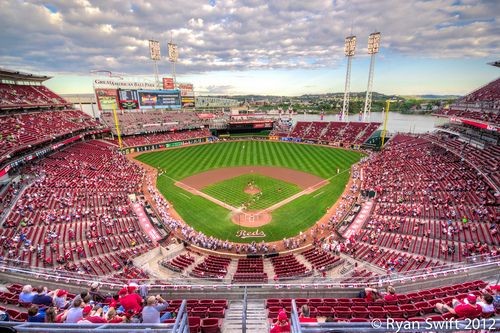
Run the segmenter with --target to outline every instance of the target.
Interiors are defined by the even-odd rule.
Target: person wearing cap
[[[62,289],[58,290],[53,300],[54,305],[59,309],[63,309],[66,308],[69,304],[69,302],[67,300],[67,296],[68,292],[66,290]]]
[[[90,305],[88,305],[83,308],[82,313],[82,318],[78,321],[79,325],[81,323],[107,323],[106,319],[102,317],[102,309],[99,305],[94,308]]]
[[[89,292],[89,294],[94,302],[99,303],[103,302],[105,301],[107,297],[99,291],[99,288],[100,286],[98,282],[93,282],[90,287]]]
[[[142,305],[143,299],[135,292],[136,288],[133,286],[129,286],[121,289],[118,294],[120,295],[119,301],[125,312],[129,312],[140,313],[142,310]]]
[[[482,312],[481,306],[477,304],[477,297],[473,294],[468,294],[466,298],[463,303],[456,299],[452,299],[452,307],[442,303],[438,303],[435,305],[437,311],[441,313],[445,313],[449,312],[456,315],[461,318],[467,318],[472,319],[480,316]]]
[[[33,287],[30,285],[25,285],[22,290],[22,291],[19,295],[19,302],[30,303],[32,303],[32,301],[34,297],[37,293],[33,291]]]
[[[155,296],[151,296],[147,298],[147,305],[143,308],[142,313],[142,322],[145,323],[151,323],[149,324],[160,323],[172,317],[171,312],[167,312],[162,316],[160,318],[160,312],[164,310],[168,307],[168,303],[159,295]]]
[[[495,312],[495,308],[493,304],[494,300],[493,296],[487,293],[483,293],[483,295],[479,297],[478,297],[476,302],[482,309],[482,313],[485,314],[492,314]],[[463,302],[468,302],[466,298]]]
[[[276,322],[274,322],[272,327],[270,331],[270,333],[279,333],[290,332],[290,325],[286,312],[282,309],[283,310],[279,311],[278,316]]]

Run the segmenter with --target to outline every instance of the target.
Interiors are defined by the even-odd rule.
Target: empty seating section
[[[205,260],[196,266],[189,274],[194,277],[222,279],[226,276],[228,266],[231,261],[231,258],[226,258],[209,255]]]
[[[465,158],[473,165],[482,171],[496,186],[500,187],[500,170],[498,166],[500,159],[500,146],[496,144],[488,144],[482,149],[479,148],[461,141],[456,136],[445,134],[436,133],[434,134],[430,134],[426,136],[430,140],[448,149],[457,155]]]
[[[396,320],[424,320],[431,315],[435,315],[434,310],[436,303],[443,303],[451,305],[452,299],[456,298],[460,300],[464,299],[470,292],[478,296],[482,294],[480,290],[488,284],[479,280],[470,282],[404,294],[397,294],[398,300],[396,301],[387,302],[382,299],[370,302],[363,298],[300,298],[294,299],[299,310],[302,305],[308,305],[310,310],[311,317],[332,317],[334,321],[343,321],[358,322],[375,318],[383,319],[388,318],[392,318]],[[284,299],[266,299],[266,307],[268,311],[268,318],[275,319],[280,311],[284,308],[289,316],[291,312],[291,299],[288,298]],[[440,315],[433,318],[436,320],[444,320]],[[444,319],[449,318],[446,314]]]
[[[150,239],[142,232],[137,218],[129,206],[128,195],[139,190],[144,171],[115,151],[110,145],[97,141],[79,143],[36,162],[26,168],[24,173],[37,175],[36,181],[24,191],[7,217],[2,229],[0,240],[3,254],[6,258],[22,260],[34,267],[43,266],[60,270],[76,271],[87,274],[106,275],[123,269],[129,259],[150,249]]]
[[[321,136],[328,126],[328,122],[312,122],[307,132],[302,137],[305,139],[311,139],[313,140],[317,139]]]
[[[244,259],[239,259],[237,265],[237,269],[233,277],[233,282],[267,282],[269,276],[264,271],[264,262],[262,258],[246,258]]]
[[[177,256],[171,260],[167,261],[163,260],[162,265],[173,270],[178,272],[182,272],[184,270],[189,266],[195,262],[195,258],[187,252],[188,253],[182,254]]]
[[[23,85],[0,83],[0,109],[5,108],[35,107],[38,106],[59,106],[68,105],[69,103],[46,87],[39,85]]]
[[[498,126],[500,123],[500,79],[497,79],[474,91],[460,99],[448,108],[439,110],[435,115],[442,116],[464,118],[490,123]]]
[[[290,255],[279,256],[271,258],[271,262],[273,266],[275,273],[275,279],[280,280],[280,279],[311,275],[312,271],[307,269],[307,267],[298,261],[293,254],[288,254]]]
[[[6,155],[18,150],[25,149],[27,146],[50,141],[60,136],[75,132],[93,128],[100,125],[83,112],[75,110],[67,110],[65,111],[49,111],[26,113],[0,116],[0,160],[5,159]]]
[[[208,124],[206,119],[201,119],[192,111],[187,112],[173,111],[159,111],[154,110],[150,111],[123,111],[117,112],[118,119],[120,126],[121,135],[128,135],[144,133],[152,133],[164,131],[168,131],[197,128],[200,128],[200,126]],[[113,114],[112,112],[103,112],[101,115],[102,120],[109,126],[116,135]]]
[[[476,171],[454,154],[434,144],[422,137],[415,137],[404,135],[396,135],[383,152],[373,156],[369,162],[363,164],[364,174],[363,189],[376,191],[374,210],[361,230],[356,233],[355,238],[357,243],[346,250],[354,256],[390,270],[404,271],[441,265],[445,261],[461,261],[467,256],[479,254],[497,254],[500,246],[500,237],[498,233],[498,204],[500,199],[495,197],[494,191]]]
[[[311,264],[314,269],[323,271],[324,270],[328,270],[343,263],[343,260],[336,256],[319,248],[312,248],[302,253],[302,254]]]
[[[206,138],[211,136],[209,129],[205,128],[206,129],[198,129],[186,130],[178,132],[170,132],[150,134],[122,137],[122,143],[126,146],[132,147],[137,146],[141,146],[169,142],[194,139],[201,138]],[[118,143],[117,139],[109,140],[115,144]]]
[[[300,138],[306,140],[320,141],[346,145],[357,144],[363,144],[373,133],[380,125],[380,123],[347,122],[305,122],[299,121],[288,136],[294,138]]]

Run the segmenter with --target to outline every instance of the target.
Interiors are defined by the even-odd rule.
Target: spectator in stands
[[[398,297],[397,297],[395,288],[392,286],[387,286],[386,293],[383,295],[384,301],[392,302],[398,300]]]
[[[277,320],[273,324],[272,329],[271,327],[270,333],[277,333],[290,332],[290,324],[286,313],[285,310],[281,310],[278,314]]]
[[[477,302],[477,297],[473,294],[469,294],[466,298],[463,303],[456,299],[453,299],[452,303],[452,307],[442,303],[436,303],[436,310],[441,313],[445,313],[449,312],[458,316],[458,317],[462,317],[472,319],[477,317],[481,315],[482,311],[481,306]]]
[[[56,311],[55,307],[50,307],[46,309],[45,314],[45,322],[48,323],[56,323],[57,312]]]
[[[364,297],[367,303],[371,303],[373,302],[380,297],[380,295],[377,289],[367,287],[367,288],[364,289]]]
[[[125,316],[118,316],[116,311],[114,307],[110,307],[106,315],[108,323],[119,323],[126,322],[127,320]]]
[[[493,305],[494,300],[493,296],[487,293],[485,293],[480,297],[478,298],[477,303],[477,304],[481,306],[483,315],[484,314],[493,314],[495,311],[494,303]]]
[[[147,298],[147,305],[143,308],[142,313],[142,319],[143,323],[153,323],[151,324],[160,323],[172,317],[171,312],[165,312],[165,314],[160,317],[160,312],[165,310],[168,306],[168,302],[167,302],[159,295],[155,296],[151,296]]]
[[[47,288],[40,285],[37,289],[37,293],[33,298],[32,303],[38,305],[50,306],[53,304],[53,300],[52,295],[58,291],[58,290],[53,291],[47,294]]]
[[[19,301],[22,302],[28,303],[32,303],[33,299],[33,298],[37,293],[33,291],[33,287],[30,285],[25,285],[22,290],[22,291],[19,295]]]
[[[68,307],[69,303],[67,300],[67,296],[68,292],[65,290],[61,289],[57,291],[56,295],[53,300],[54,305],[59,309],[64,309]]]
[[[88,305],[83,308],[82,313],[82,318],[77,322],[80,323],[107,323],[107,320],[102,317],[102,314],[103,310],[100,306],[96,306],[94,309],[91,305]]]
[[[308,305],[307,304],[303,304],[301,308],[301,312],[299,318],[299,322],[317,322],[317,319],[315,318],[311,318],[310,315],[310,309]]]
[[[120,289],[119,293],[119,302],[126,312],[140,313],[142,310],[142,305],[143,299],[135,292],[137,287],[131,286]]]
[[[82,310],[83,312],[82,306],[81,308],[83,302],[81,298],[74,300],[73,305],[73,306],[62,315],[61,320],[62,322],[69,323],[77,323],[82,317]]]
[[[89,290],[89,295],[90,295],[92,300],[97,303],[105,302],[105,301],[107,297],[99,291],[99,288],[100,286],[98,282],[93,282]]]
[[[41,309],[36,305],[34,304],[30,306],[30,308],[28,310],[28,322],[45,322],[45,308],[41,308]]]

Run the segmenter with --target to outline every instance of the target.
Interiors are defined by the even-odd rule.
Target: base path
[[[324,180],[323,178],[301,171],[286,168],[276,167],[254,166],[242,166],[244,167],[224,168],[220,168],[199,173],[189,177],[180,180],[183,184],[187,185],[195,189],[200,190],[207,186],[224,180],[234,178],[241,175],[255,173],[298,185],[301,189],[305,189],[319,183]]]
[[[301,196],[312,193],[323,186],[327,185],[329,181],[317,176],[307,173],[291,169],[276,167],[250,166],[245,167],[223,168],[207,171],[185,178],[180,181],[176,181],[175,185],[195,195],[201,196],[231,211],[233,223],[243,227],[258,227],[270,223],[272,219],[272,211],[292,201]],[[261,211],[243,211],[211,196],[201,191],[206,186],[242,175],[254,173],[270,177],[294,184],[300,187],[302,191],[291,196]]]

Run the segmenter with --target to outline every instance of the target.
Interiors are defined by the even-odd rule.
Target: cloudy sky
[[[246,93],[292,95],[343,91],[346,66],[343,50],[344,37],[352,33],[358,36],[356,55],[353,60],[352,91],[366,90],[369,62],[366,50],[368,34],[377,30],[382,33],[381,49],[376,60],[374,91],[393,94],[463,94],[498,77],[500,70],[485,64],[499,59],[500,51],[500,0],[433,0],[429,1],[407,0],[316,0],[296,1],[274,0],[170,0],[98,1],[82,0],[40,1],[0,0],[0,67],[55,76],[46,84],[58,93],[86,93],[92,90],[91,70],[107,70],[129,77],[152,79],[153,65],[149,58],[148,39],[160,40],[162,56],[166,54],[166,45],[171,36],[179,46],[178,81],[194,83],[196,92],[204,94],[241,94]],[[161,76],[168,76],[172,68],[164,57],[159,65]]]

